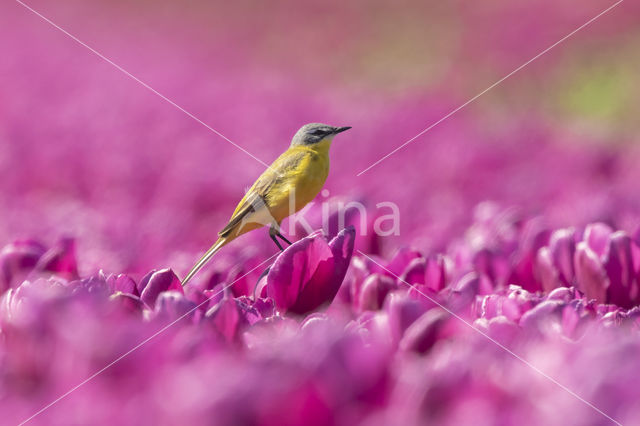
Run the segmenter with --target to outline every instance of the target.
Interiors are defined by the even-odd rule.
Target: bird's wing
[[[221,238],[227,236],[248,215],[256,211],[261,207],[266,206],[270,206],[270,192],[272,188],[278,187],[292,178],[291,173],[304,159],[307,153],[303,151],[295,151],[289,150],[283,154],[259,177],[251,188],[247,192],[236,208],[231,218],[227,224],[218,234]]]
[[[235,227],[242,222],[243,219],[248,215],[256,211],[260,206],[265,204],[258,194],[254,193],[250,194],[249,193],[242,199],[233,215],[227,224],[218,234],[221,237],[227,237]]]

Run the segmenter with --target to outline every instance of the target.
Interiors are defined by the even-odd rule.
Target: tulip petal
[[[630,308],[637,304],[638,300],[638,284],[635,278],[635,272],[633,262],[631,238],[623,232],[616,232],[610,236],[609,242],[604,261],[604,268],[610,281],[610,285],[607,290],[607,302],[616,304],[621,307],[626,308]]]
[[[570,285],[573,283],[574,275],[574,264],[573,262],[575,250],[575,231],[572,229],[564,229],[553,232],[550,239],[549,248],[550,254],[554,265],[558,273],[558,278],[564,285]]]
[[[384,300],[388,293],[397,288],[397,286],[394,279],[385,275],[377,274],[373,274],[366,279],[361,288],[358,301],[357,306],[360,311],[371,310],[373,311],[378,310],[383,306]]]
[[[138,284],[137,288],[142,300],[147,306],[151,307],[155,306],[156,300],[158,296],[161,292],[173,290],[183,294],[183,288],[179,279],[172,270],[167,268],[158,271],[154,270],[148,273]]]
[[[242,322],[242,316],[235,300],[229,298],[225,298],[207,312],[205,317],[211,321],[215,328],[223,337],[227,342],[233,342],[236,338]]]
[[[288,311],[299,314],[304,314],[314,310],[324,304],[331,302],[337,293],[347,271],[353,251],[355,230],[352,226],[342,231],[332,240],[328,243],[324,235],[315,233],[291,245],[276,259],[267,276],[267,296],[273,299],[279,311],[283,312]]]
[[[188,319],[185,317],[193,317],[197,305],[193,302],[189,300],[180,292],[173,290],[169,291],[163,291],[156,297],[154,312],[156,317],[168,320],[175,320],[179,318]]]
[[[124,274],[112,274],[107,277],[106,282],[109,287],[113,293],[119,292],[124,293],[135,295],[139,295],[136,285],[135,281],[128,276]]]
[[[535,270],[537,279],[541,282],[542,289],[547,292],[559,287],[562,285],[558,276],[558,272],[555,267],[553,261],[550,249],[547,247],[543,247],[538,252],[536,259],[536,263]]]
[[[605,271],[596,253],[584,242],[580,242],[577,246],[574,259],[577,282],[577,287],[590,299],[594,299],[600,303],[604,303],[606,300],[607,289],[610,285]]]
[[[613,231],[610,226],[603,223],[593,223],[586,226],[583,237],[583,239],[594,253],[599,257],[604,256],[609,242],[609,238]]]
[[[39,260],[35,268],[39,272],[51,272],[66,279],[70,280],[78,278],[78,272],[76,258],[76,248],[75,241],[70,238],[64,238],[58,242],[58,244],[47,251]]]
[[[17,285],[14,281],[20,276],[24,276],[34,268],[38,261],[46,251],[46,247],[35,241],[25,240],[23,241],[17,241],[4,247],[0,253],[0,294],[13,285]]]

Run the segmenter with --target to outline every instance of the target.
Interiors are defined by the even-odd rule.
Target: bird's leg
[[[275,235],[280,238],[289,245],[293,244],[292,243],[278,231],[277,232]]]
[[[271,239],[272,239],[279,249],[281,251],[285,251],[279,242],[276,237],[279,233],[279,232],[276,227],[275,227],[272,225],[269,230],[269,235]]]

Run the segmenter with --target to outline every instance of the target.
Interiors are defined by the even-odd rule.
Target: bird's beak
[[[351,129],[350,125],[345,127],[340,127],[336,128],[335,127],[334,134],[337,134],[345,131]]]

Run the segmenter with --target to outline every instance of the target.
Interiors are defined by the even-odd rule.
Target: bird
[[[224,246],[241,235],[264,226],[269,226],[269,235],[280,251],[284,250],[277,238],[290,245],[290,241],[280,233],[280,225],[282,220],[298,211],[314,199],[323,187],[329,172],[329,150],[334,137],[338,134],[350,129],[351,127],[336,127],[320,123],[310,123],[303,126],[295,133],[288,149],[277,158],[259,177],[240,201],[228,222],[218,234],[218,239],[196,263],[181,282],[185,286],[201,268]]]

